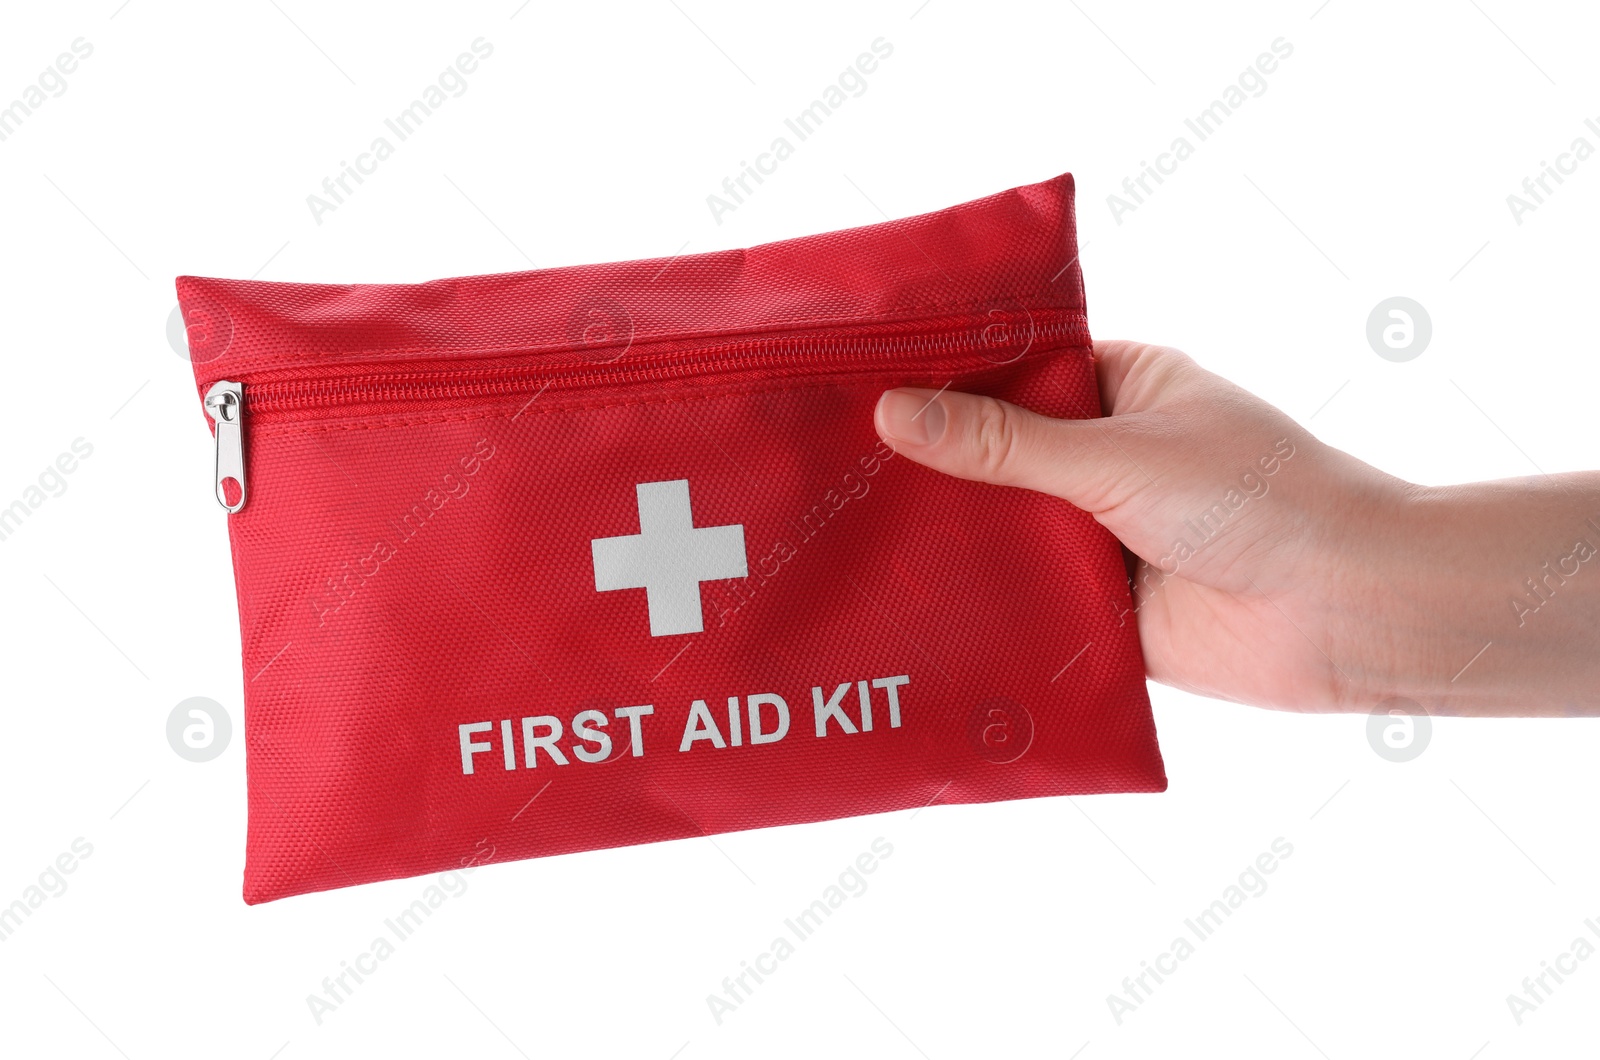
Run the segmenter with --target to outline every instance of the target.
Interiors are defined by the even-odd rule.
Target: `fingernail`
[[[940,440],[946,429],[946,413],[936,395],[930,398],[925,392],[890,390],[881,395],[879,406],[879,424],[892,440],[911,445],[923,446],[930,445]]]

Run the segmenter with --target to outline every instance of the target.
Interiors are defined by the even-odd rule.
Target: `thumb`
[[[902,456],[958,478],[1031,489],[1065,499],[1089,512],[1104,511],[1127,493],[1125,479],[1138,470],[1116,446],[1099,420],[1053,419],[992,397],[914,388],[887,390],[876,405],[875,424],[878,434]]]

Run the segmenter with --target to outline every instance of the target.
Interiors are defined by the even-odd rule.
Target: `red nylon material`
[[[1099,416],[1072,211],[1072,178],[1068,175],[928,215],[736,251],[398,285],[318,285],[178,278],[199,393],[224,378],[244,384],[247,504],[229,520],[242,637],[249,809],[244,895],[248,902],[483,863],[948,803],[1166,788],[1118,544],[1085,512],[1045,495],[949,479],[896,456],[872,432],[872,406],[885,387],[911,385],[989,393],[1054,416]],[[597,589],[597,581],[680,577],[697,575],[700,632],[651,632],[658,586]],[[694,529],[629,566],[595,540],[647,536],[640,514],[678,511],[684,480]],[[693,584],[659,592],[667,627],[695,622]]]

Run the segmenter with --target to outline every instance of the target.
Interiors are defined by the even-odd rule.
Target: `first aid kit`
[[[873,408],[884,389],[907,386],[993,395],[1056,418],[1100,415],[1068,175],[929,214],[739,250],[403,284],[313,284],[180,277],[176,282],[199,396],[215,439],[215,497],[227,512],[241,638],[248,808],[244,898],[250,902],[464,866],[954,803],[1165,789],[1121,548],[1090,515],[1053,496],[949,478],[900,456],[873,431]]]

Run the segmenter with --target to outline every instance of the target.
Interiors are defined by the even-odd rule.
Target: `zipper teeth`
[[[315,408],[322,405],[401,400],[464,399],[507,396],[555,385],[581,385],[591,382],[626,383],[648,381],[680,374],[686,370],[711,368],[730,373],[762,367],[812,367],[820,360],[841,371],[904,368],[883,355],[965,354],[984,349],[983,328],[970,326],[908,335],[870,336],[796,337],[742,341],[629,358],[628,365],[603,361],[549,366],[458,367],[447,369],[388,369],[324,379],[257,379],[244,386],[244,401],[251,411]],[[1087,335],[1087,320],[1079,313],[1062,320],[1033,325],[1030,345],[1076,334]],[[985,362],[998,366],[1006,361]]]

